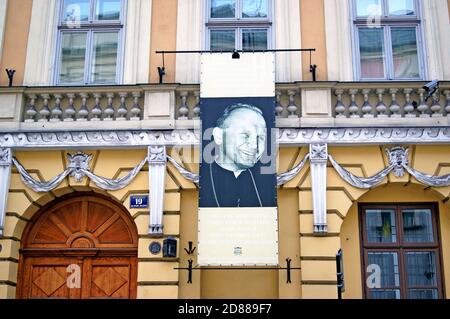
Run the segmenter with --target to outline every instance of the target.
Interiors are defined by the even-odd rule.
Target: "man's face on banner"
[[[253,167],[260,159],[265,149],[266,139],[266,124],[263,116],[256,111],[245,108],[240,108],[232,111],[223,123],[222,128],[215,128],[214,137],[215,141],[219,146],[221,155],[219,159],[224,168],[234,171],[246,169]]]

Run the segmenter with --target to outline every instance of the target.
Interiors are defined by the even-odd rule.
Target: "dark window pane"
[[[367,241],[370,243],[393,243],[397,241],[397,230],[395,216],[395,211],[390,209],[367,209],[366,212],[366,227]]]
[[[438,299],[438,290],[436,289],[408,289],[408,299]]]
[[[99,20],[119,20],[120,18],[121,0],[97,0],[96,13],[96,19]]]
[[[417,43],[416,28],[391,28],[393,57],[394,73],[394,78],[419,78],[420,76]]]
[[[268,15],[268,11],[267,0],[243,0],[243,8],[242,17],[245,18],[266,18]]]
[[[118,41],[118,32],[100,32],[98,33],[94,33],[94,48],[92,64],[92,83],[108,83],[115,82],[116,76],[117,57]]]
[[[368,265],[377,265],[380,269],[380,274],[381,278],[380,282],[382,287],[393,286],[399,286],[399,266],[398,257],[397,253],[391,252],[369,252],[368,255]]]
[[[90,0],[64,0],[64,21],[70,23],[75,24],[79,22],[89,21],[90,9]]]
[[[234,50],[235,48],[235,31],[233,30],[211,30],[210,33],[210,50],[216,51],[225,50]]]
[[[75,32],[70,33],[63,33],[61,39],[61,51],[60,74],[59,82],[68,84],[75,83],[84,83],[85,62],[86,46],[87,33]]]
[[[267,30],[263,29],[252,29],[254,30],[248,29],[250,30],[243,30],[242,33],[243,46],[243,50],[263,50],[267,49]]]
[[[210,14],[211,14],[210,18],[235,18],[236,6],[236,0],[211,0],[211,10]]]
[[[383,289],[385,290],[370,290],[369,295],[370,299],[400,299],[400,290],[397,289],[393,290]]]
[[[408,286],[412,287],[415,286],[436,286],[437,284],[436,264],[435,253],[433,252],[407,252],[406,255],[406,267],[408,282]]]
[[[356,10],[357,16],[379,16],[383,13],[382,12],[381,0],[356,0]]]
[[[401,16],[404,15],[415,15],[414,0],[389,0],[388,3],[389,11],[389,15]]]
[[[361,65],[361,78],[385,78],[384,71],[385,67],[384,56],[385,47],[384,46],[384,28],[359,28],[359,41]]]
[[[434,242],[432,220],[432,214],[430,209],[406,209],[402,211],[403,223],[404,241],[412,243],[423,242]]]

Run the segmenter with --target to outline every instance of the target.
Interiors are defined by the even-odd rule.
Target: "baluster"
[[[80,93],[79,95],[81,98],[82,99],[81,106],[78,112],[77,121],[86,121],[88,120],[89,112],[87,105],[87,101],[88,95],[87,93]]]
[[[339,118],[344,118],[345,116],[345,112],[346,108],[343,102],[342,101],[342,95],[344,94],[344,90],[342,89],[336,89],[334,92],[337,98],[337,101],[335,107],[336,117]]]
[[[134,92],[132,93],[133,99],[133,105],[130,111],[132,115],[130,118],[130,120],[140,120],[141,109],[139,105],[140,92]]]
[[[283,107],[281,104],[281,94],[282,94],[280,90],[276,90],[276,108],[275,106],[276,117],[280,118],[282,117]]]
[[[438,91],[432,95],[432,103],[431,110],[433,113],[432,112],[432,117],[441,117],[443,116],[442,112],[442,108],[439,102],[440,92]]]
[[[42,94],[41,96],[43,99],[43,106],[39,112],[40,117],[38,121],[41,122],[47,122],[50,115],[50,111],[48,105],[50,96],[48,95],[50,94]]]
[[[287,109],[289,113],[288,118],[297,118],[299,117],[297,113],[298,108],[295,104],[295,102],[296,90],[288,90],[287,93],[289,97],[289,104],[287,107]]]
[[[126,104],[126,98],[128,94],[129,93],[122,92],[120,93],[119,94],[120,100],[120,104],[118,109],[117,112],[117,116],[116,120],[119,121],[121,121],[126,120],[128,112],[128,110]]]
[[[55,106],[52,108],[51,113],[51,117],[50,122],[57,122],[61,121],[61,117],[63,113],[62,109],[61,108],[61,103],[62,95],[60,94],[56,94],[54,95],[55,99]]]
[[[99,121],[101,120],[102,110],[100,104],[100,100],[102,96],[103,95],[99,93],[95,93],[93,94],[95,101],[95,105],[91,112],[92,116],[91,121]]]
[[[65,122],[69,122],[74,121],[74,119],[76,112],[74,105],[74,102],[75,94],[71,93],[66,94],[66,95],[69,100],[68,102],[68,106],[64,111],[65,116],[64,119]]]
[[[397,94],[399,90],[394,88],[395,89],[390,89],[389,92],[390,93],[392,97],[392,101],[390,106],[389,109],[391,113],[391,117],[393,118],[397,118],[401,117],[400,110],[401,109],[397,102]]]
[[[35,121],[35,117],[37,113],[36,107],[35,106],[35,102],[37,97],[35,94],[32,94],[28,95],[29,100],[29,104],[25,113],[26,117],[25,122],[33,122]]]
[[[113,103],[114,93],[108,93],[106,94],[107,100],[107,106],[103,113],[105,114],[104,120],[107,121],[112,121],[114,118],[115,110],[113,106]]]
[[[427,118],[431,116],[428,114],[429,110],[429,107],[424,98],[425,90],[423,89],[419,89],[420,103],[417,108],[418,111],[420,112],[419,117],[423,118]]]
[[[445,90],[447,91],[444,91],[445,96],[446,94],[446,103],[445,110],[447,114],[447,117],[450,117],[450,90]]]
[[[369,95],[371,92],[371,90],[369,89],[363,89],[362,91],[364,98],[364,102],[361,109],[362,109],[364,119],[365,118],[373,118],[374,116],[372,112],[373,109],[369,102]]]
[[[182,91],[184,92],[180,92],[181,102],[179,109],[179,115],[178,119],[183,120],[184,120],[188,119],[189,109],[187,103],[188,92],[186,91]]]
[[[349,92],[351,100],[349,107],[350,118],[358,118],[360,117],[358,113],[359,112],[359,108],[356,102],[356,94],[357,94],[359,90],[357,89],[350,89]]]
[[[387,107],[384,103],[383,99],[385,91],[385,89],[377,89],[376,92],[378,96],[378,103],[376,106],[377,117],[381,118],[385,118],[388,117],[387,112]]]
[[[407,88],[402,91],[406,94],[405,95],[406,102],[404,107],[405,117],[409,118],[413,118],[418,116],[414,113],[414,107],[412,104],[411,100],[411,96],[410,96],[413,91],[413,89]]]
[[[200,110],[201,112],[200,105],[200,91],[195,91],[194,94],[195,99],[196,103],[194,109],[193,107],[194,119],[199,119],[200,115]]]

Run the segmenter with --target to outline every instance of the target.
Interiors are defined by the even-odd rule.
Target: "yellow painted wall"
[[[332,167],[327,168],[327,205],[328,235],[316,237],[313,232],[312,197],[309,164],[305,166],[298,176],[278,190],[279,204],[279,241],[280,265],[285,267],[285,258],[291,257],[293,267],[301,267],[301,271],[292,270],[292,285],[285,284],[285,271],[256,270],[250,271],[227,270],[221,271],[208,270],[194,271],[193,284],[187,285],[187,272],[173,269],[187,264],[188,256],[183,250],[191,240],[196,246],[197,236],[197,206],[198,194],[196,186],[182,177],[172,165],[168,163],[164,209],[164,238],[151,238],[148,234],[149,213],[147,209],[128,209],[130,195],[148,193],[148,171],[146,166],[125,190],[103,192],[85,178],[80,184],[70,177],[66,178],[58,188],[46,194],[36,193],[26,187],[21,181],[17,171],[13,169],[5,223],[5,237],[0,240],[3,248],[0,254],[0,298],[10,298],[16,294],[13,285],[17,280],[17,260],[23,230],[30,219],[41,206],[62,195],[79,190],[91,190],[104,193],[121,202],[128,210],[135,221],[139,236],[138,261],[138,298],[337,298],[334,256],[341,246],[344,251],[346,289],[345,298],[362,298],[362,287],[357,204],[364,202],[439,202],[441,237],[445,282],[450,282],[450,217],[449,202],[450,187],[427,188],[419,184],[409,175],[399,178],[391,174],[375,189],[370,191],[357,189],[347,184],[336,173]],[[385,148],[379,146],[355,147],[330,147],[329,152],[339,163],[357,175],[370,176],[383,169],[387,163]],[[95,174],[110,178],[116,178],[124,175],[146,156],[146,150],[85,150],[93,156],[90,167]],[[48,181],[67,167],[66,151],[15,152],[16,157],[35,178]],[[441,175],[450,173],[450,147],[438,145],[410,147],[410,164],[418,170],[428,174]],[[163,258],[162,254],[152,255],[147,248],[152,241],[162,242],[169,234],[179,239],[178,258]],[[308,151],[307,147],[297,148],[282,148],[279,153],[278,171],[283,172],[298,164]],[[196,149],[193,154],[182,152],[178,154],[171,153],[181,164],[193,171],[198,171],[198,165],[191,160],[198,155]],[[447,284],[447,297],[450,292]]]
[[[178,4],[178,0],[152,0],[152,15],[151,38],[150,71],[150,83],[159,83],[159,78],[157,70],[157,66],[162,66],[162,55],[154,53],[157,50],[176,50],[177,12]],[[173,83],[175,80],[175,64],[176,54],[166,54],[165,59],[166,75],[164,78],[164,83]]]
[[[16,0],[14,1],[9,1],[6,16],[3,51],[1,55],[0,70],[0,86],[8,85],[8,78],[4,69],[15,69],[14,82],[15,87],[23,83],[28,37],[31,17],[32,0]]]
[[[324,0],[299,0],[300,2],[301,41],[302,48],[316,48],[316,52],[313,52],[312,64],[316,64],[318,66],[317,71],[317,80],[324,81],[328,79],[326,51],[325,24]],[[312,76],[308,69],[310,69],[309,54],[303,53],[302,68],[303,80],[307,81],[312,80]]]
[[[395,183],[374,189],[359,199],[358,203],[375,203],[379,202],[388,203],[402,203],[427,202],[438,203],[439,213],[442,255],[444,268],[443,280],[448,283],[450,279],[450,255],[449,251],[450,247],[450,206],[442,201],[442,197],[436,192],[418,184],[411,184],[405,185],[401,183]],[[358,212],[358,206],[356,202],[351,208],[342,226],[341,239],[342,247],[344,254],[344,263],[346,287],[345,298],[361,298],[363,289],[362,286],[362,279],[360,247]],[[446,284],[446,296],[449,297],[449,288]]]
[[[138,298],[178,298],[178,271],[174,269],[180,266],[177,258],[164,258],[161,253],[155,256],[148,251],[149,244],[153,241],[158,241],[162,244],[163,239],[169,236],[179,237],[180,221],[180,182],[176,181],[171,174],[166,174],[166,191],[164,199],[164,238],[152,238],[148,235],[149,215],[148,209],[129,209],[129,203],[131,194],[148,194],[148,169],[145,167],[125,189],[106,192],[97,188],[91,181],[85,178],[78,184],[72,177],[68,177],[54,190],[47,193],[37,193],[26,187],[22,182],[16,170],[12,171],[5,224],[4,237],[0,241],[3,248],[0,254],[0,298],[15,298],[15,289],[12,285],[17,284],[17,269],[19,256],[20,240],[26,225],[31,218],[42,206],[63,195],[77,191],[89,191],[100,192],[122,203],[136,223],[139,238],[138,257]],[[98,175],[109,178],[116,178],[124,176],[142,160],[147,154],[146,150],[86,150],[85,153],[93,155],[90,165],[91,171]],[[40,151],[38,152],[15,152],[15,156],[34,178],[41,180],[49,180],[63,171],[68,164],[65,153],[73,151]]]
[[[274,299],[278,298],[278,271],[274,270],[201,270],[201,298],[210,299],[232,298],[233,299],[255,299]]]

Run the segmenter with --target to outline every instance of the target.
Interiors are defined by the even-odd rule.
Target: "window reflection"
[[[356,10],[357,16],[361,17],[370,16],[380,16],[382,13],[382,9],[381,0],[357,0],[356,3]]]
[[[96,19],[99,20],[119,20],[120,16],[120,14],[121,0],[97,0],[96,13]]]
[[[235,47],[235,31],[233,30],[211,30],[210,33],[210,46],[211,50],[216,51],[224,50],[226,51],[233,50]]]
[[[243,8],[242,17],[245,18],[266,18],[268,14],[267,0],[243,0]]]
[[[64,0],[64,21],[73,23],[87,21],[89,20],[90,8],[90,0]]]
[[[267,49],[267,30],[263,29],[250,29],[248,30],[243,30],[242,33],[242,37],[243,45],[242,43],[243,50],[263,50]]]
[[[415,15],[414,0],[389,0],[388,2],[389,14],[390,15],[398,16],[407,15]]]
[[[403,27],[399,28],[391,28],[394,70],[394,78],[417,78],[420,76],[418,56],[417,40],[416,33],[416,28],[406,28]]]
[[[236,14],[236,0],[211,0],[211,18],[234,18]]]
[[[92,82],[97,83],[103,83],[114,82],[116,77],[117,54],[118,42],[118,32],[112,32],[108,33],[104,32],[94,33],[94,55],[92,63]]]
[[[394,211],[392,210],[367,210],[366,215],[367,241],[374,243],[393,243],[397,241],[397,230]]]
[[[359,39],[361,66],[361,78],[384,78],[384,32],[384,28],[359,28]]]
[[[69,84],[74,83],[83,83],[84,81],[85,62],[86,50],[86,43],[87,33],[75,32],[62,33],[61,44],[61,53],[60,76],[60,82]]]

